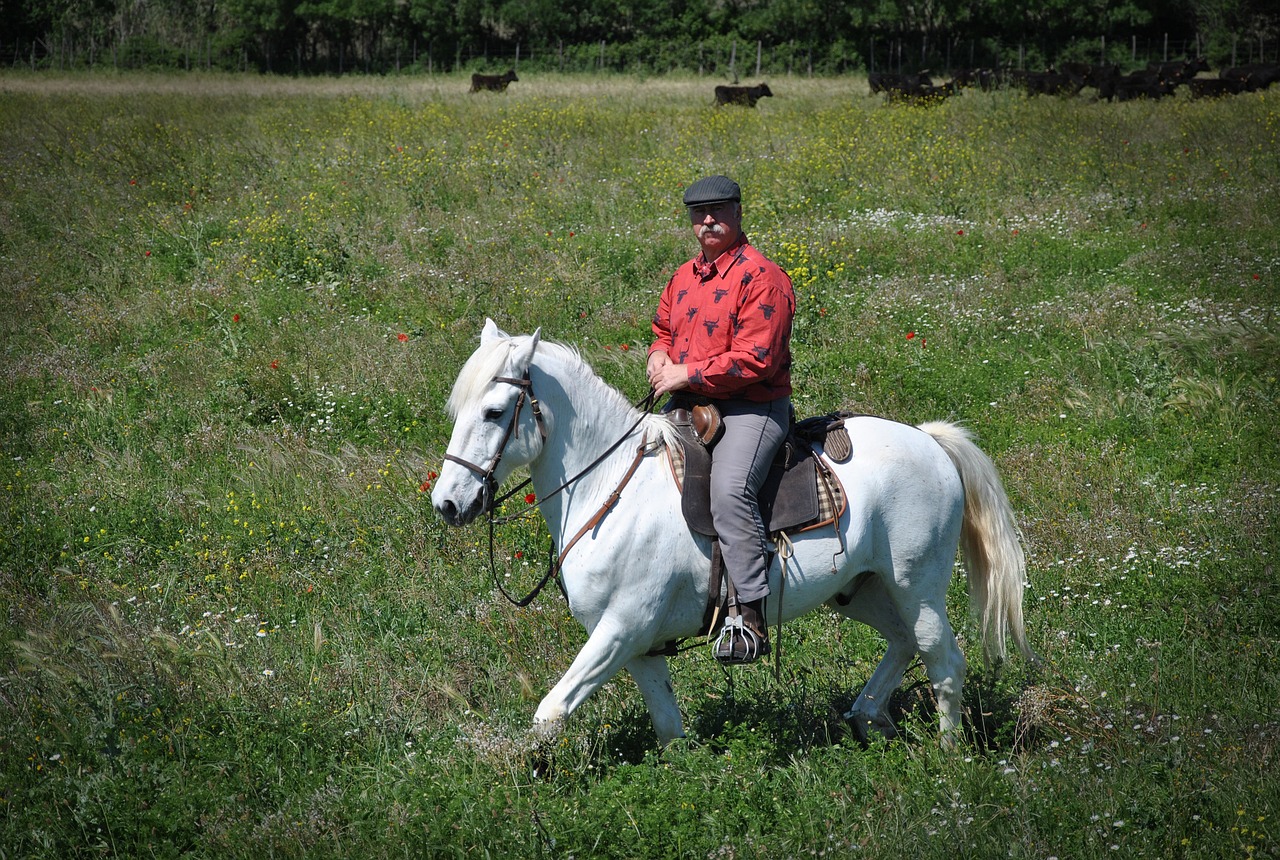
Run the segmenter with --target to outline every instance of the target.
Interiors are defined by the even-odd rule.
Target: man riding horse
[[[731,587],[730,611],[714,647],[715,658],[725,664],[751,663],[770,652],[763,605],[769,593],[767,577],[770,562],[768,539],[756,498],[791,423],[790,339],[795,310],[794,292],[788,275],[751,245],[742,229],[741,187],[728,177],[714,174],[689,185],[682,198],[702,252],[676,270],[661,295],[652,325],[656,339],[649,349],[648,378],[657,395],[672,394],[667,410],[710,404],[719,411],[724,429],[711,451],[711,513]]]

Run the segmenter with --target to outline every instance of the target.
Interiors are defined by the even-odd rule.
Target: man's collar
[[[705,254],[700,254],[694,258],[693,263],[695,274],[700,278],[704,280],[716,273],[723,277],[736,261],[740,254],[741,248],[749,242],[745,232],[740,232],[739,236],[733,245],[722,253],[715,261],[709,262],[705,261]]]

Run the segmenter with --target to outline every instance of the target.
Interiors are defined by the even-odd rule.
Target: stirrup
[[[725,665],[737,665],[751,663],[770,653],[770,647],[767,635],[759,633],[745,624],[741,615],[733,615],[726,618],[720,633],[713,645],[713,652],[716,660]]]

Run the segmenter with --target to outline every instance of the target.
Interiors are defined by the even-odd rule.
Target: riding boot
[[[751,663],[770,653],[770,648],[764,614],[764,597],[756,600],[732,606],[714,646],[715,657],[721,664],[732,665]]]

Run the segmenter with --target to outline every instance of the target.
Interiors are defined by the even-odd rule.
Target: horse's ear
[[[504,339],[508,337],[506,333],[500,330],[491,318],[486,318],[481,334],[481,343],[486,344],[495,339]]]
[[[513,353],[512,358],[517,368],[522,372],[528,368],[532,362],[535,353],[540,340],[540,334],[541,330],[539,327],[527,340],[527,341],[516,348]]]

